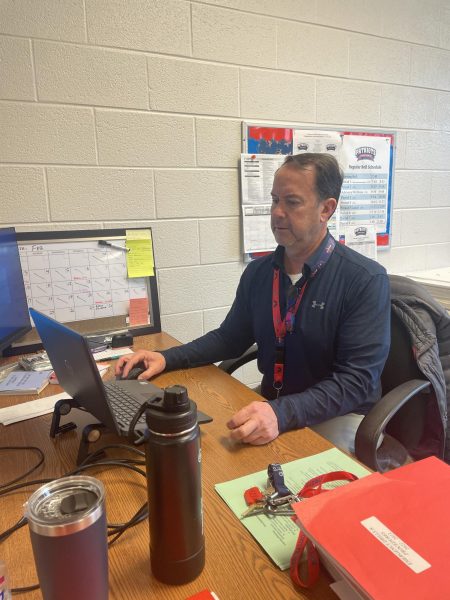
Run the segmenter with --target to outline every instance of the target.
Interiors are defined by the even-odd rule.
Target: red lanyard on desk
[[[318,552],[313,544],[307,537],[303,531],[300,531],[296,546],[290,561],[290,575],[291,579],[295,585],[304,588],[308,588],[312,586],[318,578],[320,568]],[[352,481],[359,478],[353,474],[345,471],[335,471],[315,477],[307,482],[297,495],[302,499],[309,498],[324,492],[331,491],[321,487],[326,482],[341,480]],[[306,569],[306,576],[304,577],[301,572],[301,557],[305,551],[307,560]]]
[[[245,490],[244,495],[245,502],[249,508],[243,513],[242,518],[249,517],[253,515],[264,514],[271,518],[282,515],[292,515],[294,512],[291,505],[296,502],[309,498],[330,490],[322,488],[325,483],[336,481],[353,481],[359,478],[355,475],[346,471],[335,471],[322,474],[307,481],[300,491],[295,494],[285,484],[283,471],[281,465],[277,463],[271,463],[268,467],[268,478],[267,487],[264,491],[257,487],[253,487]],[[301,529],[290,563],[290,575],[294,584],[307,589],[317,580],[319,573],[319,558],[316,548]],[[307,561],[305,568],[301,568],[301,558],[305,551]]]
[[[284,368],[284,340],[287,331],[291,333],[293,329],[295,317],[308,283],[307,280],[303,285],[298,294],[295,303],[289,304],[284,320],[281,319],[279,286],[280,288],[280,268],[275,268],[273,274],[272,305],[273,324],[276,338],[276,352],[274,368],[274,377],[273,386],[279,394],[283,384]]]

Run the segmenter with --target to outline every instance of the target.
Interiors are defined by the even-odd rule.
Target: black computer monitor
[[[28,310],[26,295],[16,235],[15,228],[0,228],[0,354],[14,342],[19,339],[32,328]]]

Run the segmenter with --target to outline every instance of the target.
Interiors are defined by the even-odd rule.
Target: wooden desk
[[[168,586],[157,581],[151,574],[149,556],[149,530],[147,521],[127,531],[109,550],[110,600],[137,600],[145,598],[182,600],[205,588],[215,591],[220,600],[297,600],[301,598],[320,600],[335,600],[336,596],[330,589],[328,576],[323,574],[314,589],[300,593],[294,590],[287,571],[283,572],[276,567],[250,534],[240,523],[214,490],[214,484],[265,469],[270,462],[285,462],[310,455],[330,448],[331,444],[308,429],[288,433],[266,446],[233,445],[228,438],[226,423],[235,410],[260,397],[214,365],[190,370],[165,373],[154,380],[161,388],[175,383],[187,386],[190,397],[196,401],[199,407],[214,418],[213,423],[202,425],[203,493],[205,519],[206,565],[201,575],[193,582],[180,586]],[[0,446],[35,445],[45,451],[45,464],[30,477],[34,479],[58,476],[74,468],[80,433],[72,431],[53,440],[48,437],[51,415],[0,428]],[[145,479],[127,470],[114,469],[110,471],[92,469],[87,473],[100,479],[106,484],[108,521],[125,522],[146,500]],[[12,587],[31,585],[37,581],[28,533],[26,526],[0,545],[0,555],[7,563]],[[29,452],[0,452],[0,484],[19,475],[34,463],[35,457]],[[36,487],[0,498],[0,530],[4,531],[21,517],[23,503]],[[175,344],[174,339],[164,333],[135,339],[134,348],[161,349]],[[26,600],[41,599],[40,590],[19,595]],[[2,397],[0,407],[11,405],[20,398]],[[48,386],[41,395],[59,393],[57,386]],[[20,396],[21,401],[35,398]],[[106,443],[106,435],[100,443]]]

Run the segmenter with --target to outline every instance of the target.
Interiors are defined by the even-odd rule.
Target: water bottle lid
[[[24,513],[29,523],[30,529],[39,534],[53,537],[71,534],[84,529],[96,522],[103,512],[104,496],[105,492],[102,482],[92,477],[84,476],[74,476],[59,479],[44,485],[34,492],[24,506]]]
[[[164,389],[164,394],[162,399],[146,410],[146,419],[149,430],[154,433],[168,436],[173,435],[180,435],[189,431],[197,426],[197,406],[188,396],[187,390],[184,386],[178,385],[174,385]]]

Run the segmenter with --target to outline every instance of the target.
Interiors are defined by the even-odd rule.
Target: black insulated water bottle
[[[205,557],[201,481],[201,458],[200,433],[197,421],[197,406],[189,397],[184,386],[175,385],[165,389],[163,398],[146,410],[146,420],[148,428],[148,438],[146,446],[147,477],[149,506],[151,568],[155,577],[163,582],[171,584],[182,584],[193,580],[200,574],[204,566]]]

